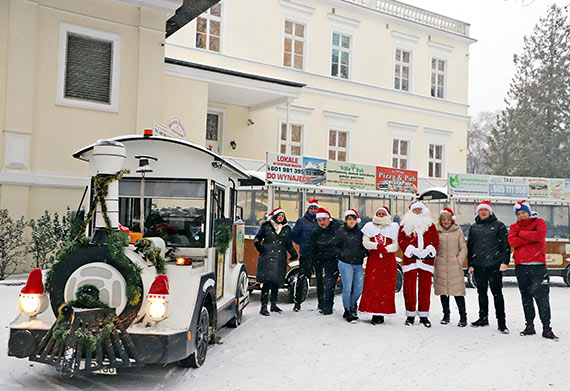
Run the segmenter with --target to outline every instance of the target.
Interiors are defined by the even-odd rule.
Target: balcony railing
[[[343,1],[356,4],[382,12],[391,15],[432,27],[456,34],[467,37],[469,36],[469,24],[464,22],[435,13],[416,7],[394,0],[343,0]]]

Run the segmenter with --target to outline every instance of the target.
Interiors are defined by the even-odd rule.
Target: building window
[[[305,48],[305,26],[306,25],[286,20],[285,22],[284,39],[284,48],[283,65],[287,67],[291,67],[303,70],[303,63]]]
[[[428,177],[437,178],[442,178],[443,174],[444,152],[444,146],[439,144],[429,144],[428,169]]]
[[[290,124],[288,129],[286,123],[281,123],[280,142],[280,153],[301,156],[303,153],[302,149],[303,131],[303,125],[297,124]]]
[[[394,88],[400,90],[405,91],[409,91],[410,87],[410,80],[411,52],[399,49],[396,49],[395,54],[395,69]]]
[[[393,139],[392,162],[392,167],[398,169],[408,169],[409,165],[408,163],[409,161],[410,141],[406,140]]]
[[[337,33],[332,33],[332,46],[331,69],[331,76],[345,79],[349,79],[349,65],[351,49],[351,40],[350,36]]]
[[[221,32],[221,27],[222,19],[221,15],[222,7],[221,3],[217,3],[202,14],[196,19],[196,47],[199,48],[217,52],[220,52]]]
[[[58,73],[56,104],[108,111],[117,112],[119,99],[120,59],[120,49],[121,43],[119,35],[64,23],[60,23],[58,58]]]
[[[431,63],[431,96],[444,99],[446,66],[446,62],[447,61],[435,58],[432,58]]]
[[[334,130],[329,130],[328,160],[347,161],[348,159],[348,132],[344,131]]]

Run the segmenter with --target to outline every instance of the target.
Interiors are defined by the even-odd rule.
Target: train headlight
[[[168,313],[169,289],[168,279],[166,275],[162,274],[155,277],[155,279],[150,288],[147,298],[147,302],[146,313],[149,318],[154,321],[157,322],[161,321],[167,317]]]
[[[42,279],[42,273],[40,269],[33,269],[30,273],[26,284],[20,293],[18,303],[18,309],[21,314],[29,317],[33,317],[45,311],[48,306],[48,301],[47,297],[44,293],[44,289]]]
[[[158,296],[153,296],[149,295],[147,299],[148,301],[146,312],[150,319],[156,322],[163,320],[167,317],[168,309],[168,305],[167,301],[164,297]]]

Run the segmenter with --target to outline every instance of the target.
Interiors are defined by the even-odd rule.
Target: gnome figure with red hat
[[[488,313],[488,299],[487,292],[490,287],[493,296],[499,331],[504,334],[508,334],[509,330],[506,325],[505,305],[502,290],[502,272],[506,270],[510,261],[510,254],[511,250],[508,241],[508,232],[505,224],[498,220],[493,212],[489,201],[483,201],[477,205],[475,223],[471,225],[468,235],[468,272],[474,276],[479,298],[479,319],[470,324],[474,327],[489,326]]]
[[[367,223],[362,229],[363,237],[362,245],[368,250],[368,257],[362,297],[360,303],[359,310],[372,315],[372,325],[384,323],[384,317],[396,315],[395,294],[397,278],[397,264],[395,253],[399,249],[398,242],[398,233],[399,227],[397,223],[393,223],[389,208],[385,205],[376,210],[371,222]]]
[[[404,295],[407,318],[405,324],[410,325],[414,324],[416,313],[420,318],[420,322],[426,327],[431,327],[431,323],[428,318],[429,314],[432,279],[435,258],[439,247],[439,235],[426,206],[421,202],[415,202],[410,205],[410,209],[402,219],[398,237],[398,243],[403,252],[403,262],[402,267],[404,274]]]
[[[291,228],[287,225],[286,214],[282,208],[277,208],[269,213],[267,221],[263,223],[254,239],[254,244],[259,253],[256,278],[258,282],[262,284],[260,315],[269,316],[269,312],[267,306],[269,299],[269,294],[271,290],[271,304],[270,311],[280,313],[284,312],[276,305],[278,291],[279,287],[284,283],[287,266],[287,251],[290,255],[291,260],[296,259],[298,255],[292,244],[291,235]]]

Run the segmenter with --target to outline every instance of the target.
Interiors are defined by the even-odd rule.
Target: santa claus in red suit
[[[432,327],[428,318],[429,314],[432,277],[434,270],[434,262],[439,246],[439,235],[426,206],[420,202],[416,202],[410,205],[410,210],[406,213],[401,221],[398,238],[399,245],[403,252],[403,260],[402,267],[404,274],[404,295],[407,319],[405,324],[411,326],[414,322],[417,313],[420,318],[420,322],[426,327]],[[418,286],[416,291],[417,282]]]
[[[373,314],[372,319],[372,325],[383,323],[385,316],[392,316],[396,314],[395,301],[395,292],[397,276],[397,265],[395,253],[398,249],[398,233],[399,227],[397,223],[393,223],[388,206],[378,208],[372,221],[367,223],[362,229],[363,239],[363,245],[369,252],[366,268],[363,290],[360,302],[359,311]]]

